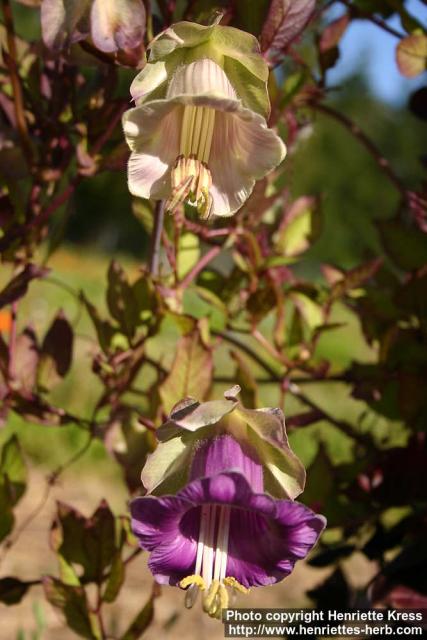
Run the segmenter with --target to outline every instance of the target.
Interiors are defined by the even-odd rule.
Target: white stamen
[[[225,578],[228,552],[228,543],[230,519],[230,508],[227,506],[220,506],[220,516],[215,556],[214,579],[221,581]]]
[[[217,509],[216,505],[210,506],[209,522],[204,546],[202,564],[202,576],[208,589],[212,581],[213,573],[214,551],[214,540],[216,524],[216,515]]]
[[[203,505],[201,509],[201,515],[199,536],[197,550],[195,570],[195,575],[200,575],[201,573],[203,554],[204,542],[206,535],[209,522],[210,505]]]

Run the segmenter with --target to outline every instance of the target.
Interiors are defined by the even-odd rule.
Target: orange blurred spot
[[[0,313],[0,333],[6,332],[10,332],[12,319],[11,318],[11,314],[9,311],[5,310],[1,310]]]

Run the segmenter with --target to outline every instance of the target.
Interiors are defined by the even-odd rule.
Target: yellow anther
[[[219,596],[219,616],[217,617],[220,617],[222,608],[223,609],[228,608],[229,602],[229,596],[226,588],[223,583],[220,585]]]
[[[178,206],[178,205],[186,200],[189,194],[191,188],[191,184],[193,180],[193,176],[189,176],[183,180],[180,185],[172,189],[172,192],[170,197],[167,201],[165,205],[165,210],[174,214]]]
[[[215,616],[215,613],[218,606],[217,602],[217,598],[220,587],[220,582],[217,580],[213,580],[207,592],[203,598],[203,610],[211,616]]]
[[[251,591],[247,588],[240,584],[234,577],[230,576],[224,579],[224,584],[235,589],[239,592],[246,595]]]
[[[179,584],[180,587],[184,589],[189,586],[194,585],[195,585],[200,588],[200,590],[204,591],[206,589],[206,585],[204,579],[199,575],[189,575],[181,580]]]

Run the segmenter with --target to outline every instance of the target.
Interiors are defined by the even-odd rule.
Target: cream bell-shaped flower
[[[167,211],[174,213],[183,202],[194,206],[202,218],[231,216],[242,206],[252,192],[256,180],[262,178],[280,163],[286,155],[286,148],[283,142],[268,126],[262,115],[245,106],[221,66],[212,59],[205,57],[176,68],[168,84],[164,98],[146,100],[124,114],[123,123],[125,137],[132,151],[128,167],[128,182],[131,193],[142,198],[165,199]]]

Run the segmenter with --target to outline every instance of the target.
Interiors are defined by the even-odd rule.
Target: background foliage
[[[182,396],[216,397],[232,384],[240,383],[245,406],[283,406],[292,446],[309,470],[303,502],[327,515],[329,527],[311,560],[305,600],[293,604],[333,605],[406,604],[426,606],[427,461],[426,438],[427,315],[425,137],[427,86],[417,90],[404,110],[377,103],[358,76],[339,88],[328,85],[328,72],[339,60],[341,38],[353,20],[369,20],[395,38],[397,63],[407,78],[426,68],[426,31],[402,0],[321,2],[276,0],[244,1],[194,0],[146,2],[145,42],[132,51],[101,52],[88,37],[54,54],[41,41],[38,1],[2,2],[0,70],[0,247],[2,259],[0,278],[0,543],[0,608],[16,638],[74,637],[136,639],[153,629],[153,609],[161,618],[165,598],[143,570],[145,561],[130,532],[125,501],[140,491],[140,472],[147,454],[155,447],[155,429]],[[128,153],[120,128],[121,114],[129,106],[128,85],[145,60],[144,45],[163,28],[182,18],[205,22],[217,9],[224,11],[223,22],[255,33],[271,66],[272,126],[276,126],[289,147],[289,157],[273,175],[258,184],[251,198],[234,218],[214,224],[199,222],[190,212],[165,220],[160,257],[153,249],[158,213],[154,203],[132,199],[126,188],[125,168]],[[13,562],[13,555],[35,520],[42,523],[42,574],[29,549],[24,563]],[[84,514],[60,497],[72,483],[78,505],[93,484],[106,499]],[[175,638],[181,616],[178,590],[161,631]],[[119,607],[128,598],[127,579],[136,565],[141,596],[134,609]],[[43,596],[63,615],[66,625],[50,636]],[[32,627],[21,625],[18,612],[31,597],[35,607]],[[401,16],[400,31],[385,21],[394,14]],[[330,6],[341,5],[340,18],[330,20]],[[30,489],[35,482],[42,486],[35,504]],[[279,604],[266,595],[263,604]]]

